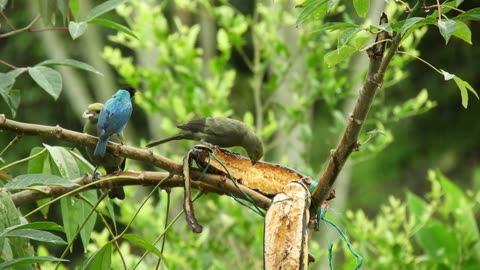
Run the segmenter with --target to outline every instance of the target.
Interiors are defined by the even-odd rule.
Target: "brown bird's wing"
[[[177,125],[177,127],[183,130],[185,130],[195,132],[199,132],[204,133],[205,127],[206,129],[206,118],[201,118],[197,119],[194,119],[185,124],[181,124]]]

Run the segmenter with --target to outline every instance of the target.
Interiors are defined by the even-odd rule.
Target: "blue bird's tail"
[[[97,157],[104,157],[105,153],[106,153],[106,149],[109,137],[105,139],[99,139],[99,141],[97,143],[96,147],[94,151],[94,156]]]

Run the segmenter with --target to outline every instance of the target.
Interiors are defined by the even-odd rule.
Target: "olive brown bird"
[[[242,122],[234,119],[222,117],[209,117],[205,118],[195,119],[187,123],[178,125],[177,126],[181,131],[177,134],[162,140],[152,142],[146,145],[149,148],[171,141],[184,139],[205,142],[222,147],[229,147],[240,146],[245,149],[252,163],[255,164],[263,155],[263,146],[259,137],[255,134],[254,130]]]
[[[103,166],[107,174],[117,174],[125,169],[125,158],[123,157],[115,156],[110,153],[106,152],[103,157],[97,156],[94,155],[95,145],[89,145],[85,147],[88,160],[94,165],[96,166],[95,173],[99,166]],[[104,105],[101,103],[94,103],[89,105],[86,111],[84,112],[82,117],[86,120],[85,124],[83,128],[83,132],[93,136],[97,136],[97,125],[100,113]],[[110,198],[117,198],[121,200],[125,198],[123,187],[113,187],[108,194]],[[115,143],[122,143],[123,139],[122,134],[114,134],[108,139]]]

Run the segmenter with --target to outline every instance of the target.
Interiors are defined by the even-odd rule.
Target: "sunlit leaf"
[[[74,18],[78,20],[79,19],[80,5],[80,1],[82,0],[69,0],[69,3],[70,9]]]
[[[444,77],[445,80],[450,80],[454,78],[455,76],[455,74],[452,74],[445,71],[441,69],[440,70],[441,72]]]
[[[362,28],[358,27],[354,27],[356,28],[351,28],[347,29],[341,33],[338,39],[338,46],[337,50],[345,46],[349,40],[355,36],[358,32],[362,30]]]
[[[70,35],[72,38],[74,40],[83,35],[87,29],[88,25],[87,23],[83,22],[78,22],[70,21],[68,27],[68,28]]]
[[[352,54],[356,52],[356,49],[350,46],[345,46],[341,48],[336,50],[331,51],[325,54],[324,58],[324,62],[330,67],[334,66],[339,63],[350,57]]]
[[[450,228],[445,224],[433,219],[415,234],[415,238],[417,242],[423,251],[427,253],[432,259],[440,260],[449,259],[453,262],[458,256],[458,248],[459,244],[457,239],[451,228]]]
[[[440,31],[441,35],[442,35],[446,42],[445,43],[447,44],[450,38],[454,32],[456,28],[456,22],[452,20],[445,20],[447,21],[438,20],[438,27]]]
[[[326,14],[328,9],[328,0],[314,0],[312,1],[305,1],[302,5],[303,9],[297,19],[296,24],[298,26],[302,25],[305,21],[311,17],[319,18],[323,18]]]
[[[402,37],[405,33],[407,31],[414,25],[423,20],[425,18],[419,17],[413,17],[408,19],[407,19],[403,25],[402,24],[401,31],[401,32]]]
[[[464,22],[460,21],[456,21],[456,28],[453,34],[454,36],[463,40],[469,44],[472,44],[471,37],[471,31],[470,29]]]
[[[366,16],[369,9],[370,0],[353,0],[353,4],[356,11],[359,16],[363,18],[364,17]]]

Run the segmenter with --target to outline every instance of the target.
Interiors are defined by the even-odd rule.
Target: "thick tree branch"
[[[271,200],[263,195],[247,187],[237,184],[240,188],[240,190],[229,180],[222,176],[211,174],[205,174],[201,180],[191,182],[193,187],[204,192],[212,192],[220,194],[231,194],[239,198],[243,198],[243,192],[250,196],[257,204],[261,208],[266,209],[269,207]],[[141,185],[147,185],[154,186],[163,181],[159,188],[184,187],[183,177],[179,175],[173,175],[169,178],[170,173],[164,172],[148,172],[124,171],[120,175],[113,177],[109,177],[112,179],[105,185],[112,186]],[[87,175],[71,181],[79,185],[74,187],[46,186],[37,186],[36,188],[42,191],[26,190],[13,194],[11,197],[17,208],[44,198],[54,198],[73,191],[83,191],[87,189],[100,188],[100,185],[92,185],[86,188],[82,186],[92,183],[92,179],[91,175]],[[191,173],[194,179],[200,177],[201,172],[195,171]]]
[[[154,165],[169,172],[146,172],[126,171],[115,177],[108,177],[112,180],[107,182],[107,186],[142,185],[155,185],[164,180],[160,186],[161,188],[184,187],[182,165],[164,157],[155,154],[150,150],[146,150],[113,143],[108,143],[108,149],[115,155],[122,156]],[[266,209],[270,206],[271,199],[245,186],[238,184],[235,186],[232,181],[223,176],[212,174],[205,174],[201,177],[201,171],[194,168],[190,172],[192,179],[202,179],[190,182],[193,187],[206,192],[212,192],[220,194],[231,194],[239,198],[243,198],[245,193],[251,197],[259,207]],[[64,129],[59,126],[46,126],[19,122],[8,119],[2,114],[0,114],[0,130],[8,130],[21,135],[29,135],[49,137],[53,137],[79,145],[96,144],[97,138],[86,134]],[[85,176],[71,181],[81,186],[67,188],[63,187],[35,187],[42,191],[29,190],[16,193],[12,195],[12,199],[17,207],[48,197],[57,197],[63,194],[76,190],[80,191],[84,190],[83,186],[92,182],[92,178],[89,174]],[[97,184],[87,188],[100,188]],[[171,174],[171,178],[165,179]]]
[[[384,57],[377,55],[371,55],[368,73],[359,96],[354,107],[353,111],[349,117],[349,122],[343,135],[336,149],[332,151],[330,159],[326,168],[320,178],[317,186],[312,194],[312,211],[316,212],[318,207],[320,207],[329,194],[334,184],[336,179],[349,156],[354,151],[358,151],[359,147],[358,138],[361,130],[364,124],[369,110],[376,94],[376,90],[382,86],[384,78],[385,72],[392,59],[399,47],[402,39],[401,35],[397,33],[388,52]],[[420,5],[418,2],[411,11],[408,18],[412,17],[419,9]]]
[[[98,139],[96,137],[83,133],[72,131],[58,126],[48,126],[33,124],[19,122],[8,119],[4,114],[0,114],[0,130],[8,130],[21,135],[30,135],[48,137],[52,137],[73,143],[77,145],[81,145],[96,144]],[[140,161],[146,162],[175,174],[182,175],[182,165],[164,157],[155,154],[149,149],[141,149],[113,143],[109,141],[107,149],[116,156],[121,156]]]

